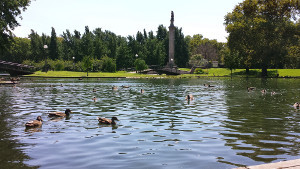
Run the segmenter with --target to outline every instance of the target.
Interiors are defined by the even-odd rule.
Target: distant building
[[[217,68],[218,66],[218,61],[212,61],[212,66],[213,68]]]

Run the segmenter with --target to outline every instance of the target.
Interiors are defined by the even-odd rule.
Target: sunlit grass
[[[231,76],[231,72],[229,69],[223,68],[212,68],[210,69],[203,69],[204,73],[205,74],[183,74],[178,76],[156,75],[141,74],[137,73],[123,71],[119,71],[115,73],[97,72],[90,72],[89,71],[88,76],[86,72],[61,71],[52,71],[44,72],[38,71],[33,74],[27,76],[36,77],[89,77],[116,77],[139,78],[166,78],[164,77],[173,78],[196,77],[229,77]],[[276,77],[278,73],[280,77],[300,77],[300,69],[268,69],[268,73],[269,77]],[[259,69],[250,69],[250,74],[246,76],[245,69],[236,69],[232,71],[232,75],[234,77],[260,77],[261,75],[261,70]],[[190,71],[190,69],[186,68],[182,68],[179,70]]]

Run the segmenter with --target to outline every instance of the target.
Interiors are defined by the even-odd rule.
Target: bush
[[[55,71],[63,71],[65,66],[64,63],[65,62],[61,60],[57,60],[55,63],[54,68]]]
[[[135,66],[137,71],[141,72],[143,70],[148,69],[148,67],[144,60],[142,59],[136,59],[134,63]]]
[[[194,74],[204,74],[204,71],[200,68],[196,68],[194,72]]]
[[[102,69],[100,69],[104,72],[116,72],[116,64],[115,60],[112,60],[114,59],[107,57],[109,56],[106,56],[101,59],[103,63],[102,64]]]

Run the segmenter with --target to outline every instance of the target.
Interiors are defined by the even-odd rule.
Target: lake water
[[[16,87],[8,86],[0,86],[0,158],[1,168],[41,168],[45,169],[60,168],[68,169],[87,168],[162,168],[166,169],[187,168],[232,168],[249,165],[255,165],[299,158],[300,140],[300,110],[295,110],[292,105],[296,102],[300,102],[300,79],[255,79],[233,78],[164,79],[36,79],[23,79]],[[68,118],[54,120],[48,117],[47,113],[57,111],[63,111],[67,108],[72,109],[72,115]],[[44,123],[41,128],[25,130],[24,123],[35,118],[41,114]],[[120,120],[116,126],[98,124],[97,117],[105,117],[110,118],[115,116]],[[185,99],[186,94],[191,94],[196,98],[188,103]],[[246,86],[253,86],[257,89],[251,92],[246,91]],[[210,84],[216,87],[207,88],[202,84]],[[266,95],[261,93],[261,89],[267,89]],[[112,90],[112,86],[118,86],[118,90]],[[97,98],[96,102],[92,101],[93,96]],[[130,88],[121,88],[126,84]],[[98,91],[93,93],[93,87]],[[277,92],[271,96],[271,91]],[[142,88],[145,92],[141,93]]]

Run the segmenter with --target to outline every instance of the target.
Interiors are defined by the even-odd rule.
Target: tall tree
[[[162,26],[164,25],[159,25],[157,32],[156,37],[161,43],[162,41],[162,45],[164,49],[164,53],[167,55],[165,55],[165,59],[163,65],[165,65],[168,61],[169,45],[169,41],[168,32],[166,28],[167,27]]]
[[[174,57],[176,65],[180,67],[186,67],[188,62],[189,58],[188,44],[185,38],[183,33],[182,32],[182,28],[178,29],[176,26],[175,33],[175,55]]]
[[[93,44],[93,33],[90,31],[88,26],[85,26],[85,31],[82,37],[81,42],[82,40],[81,47],[82,51],[84,56],[92,56],[92,58],[94,58],[92,54],[93,54],[94,47]]]
[[[13,31],[15,27],[19,26],[19,24],[17,21],[16,17],[17,17],[21,14],[22,10],[25,11],[27,6],[29,6],[30,2],[30,0],[1,0],[0,3],[0,14],[1,12],[0,19],[0,53],[3,53],[7,48],[9,44],[13,37],[12,29]]]
[[[288,42],[293,36],[288,28],[295,24],[292,20],[299,18],[300,9],[299,8],[298,0],[245,0],[234,8],[233,13],[228,13],[225,17],[225,23],[227,32],[229,33],[228,44],[231,51],[237,51],[242,58],[242,61],[246,69],[249,70],[249,67],[254,64],[258,65],[262,70],[262,76],[267,76],[267,69],[273,66],[280,66],[280,65],[287,53]]]
[[[51,37],[49,48],[49,53],[50,59],[52,59],[53,60],[58,59],[58,51],[57,38],[56,33],[54,28],[52,26]]]
[[[42,42],[42,40],[38,34],[36,34],[38,33],[33,31],[35,30],[31,30],[31,32],[29,36],[31,45],[31,56],[32,54],[31,58],[35,61],[38,62],[46,59],[46,55],[44,55],[45,53]]]

